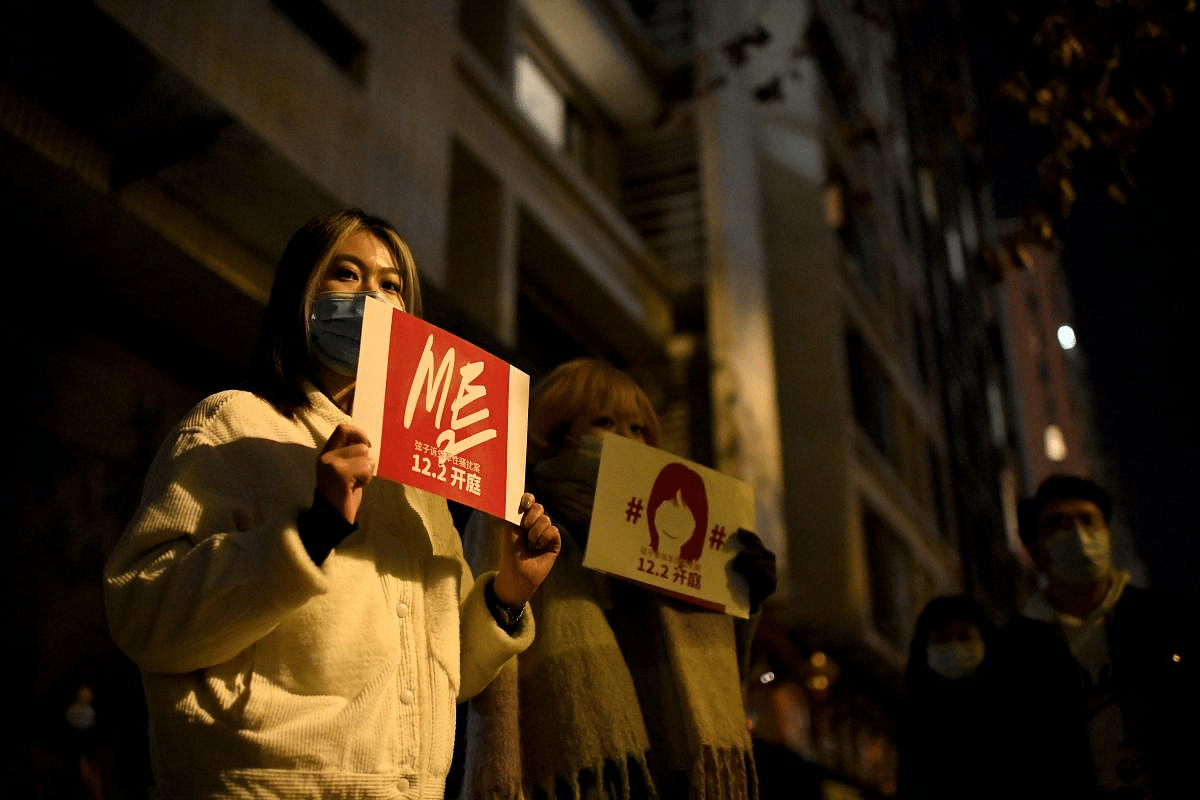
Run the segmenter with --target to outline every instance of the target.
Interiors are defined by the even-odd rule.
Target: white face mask
[[[76,730],[83,731],[92,727],[95,723],[96,714],[94,709],[91,705],[81,702],[75,702],[66,709],[65,718],[68,724]]]
[[[956,641],[940,643],[932,643],[927,646],[927,659],[930,669],[947,679],[956,680],[972,675],[983,661],[985,653],[984,642],[978,638],[965,641]]]
[[[1107,528],[1087,529],[1079,527],[1057,531],[1044,539],[1043,543],[1047,556],[1047,570],[1052,578],[1066,584],[1085,584],[1094,583],[1104,578],[1111,570],[1111,537]]]

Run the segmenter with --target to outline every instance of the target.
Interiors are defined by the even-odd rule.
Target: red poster
[[[513,522],[520,518],[517,508],[524,481],[529,384],[528,375],[469,342],[380,301],[368,298],[364,314],[353,418],[369,434],[377,456],[379,476],[417,487]]]

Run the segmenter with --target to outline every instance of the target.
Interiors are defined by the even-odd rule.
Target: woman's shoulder
[[[270,403],[260,396],[247,390],[231,389],[211,394],[196,403],[181,421],[181,427],[203,427],[215,421],[233,418],[240,419],[247,415],[272,414],[280,416]]]
[[[207,396],[194,405],[178,423],[173,439],[196,438],[219,441],[250,435],[276,435],[280,426],[287,424],[287,419],[266,400],[253,392],[242,390],[225,390]]]

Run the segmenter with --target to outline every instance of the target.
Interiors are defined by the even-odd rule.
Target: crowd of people
[[[910,650],[904,711],[898,732],[900,798],[1024,798],[1110,800],[1169,800],[1196,796],[1200,780],[1191,776],[1190,759],[1200,748],[1200,688],[1196,666],[1199,638],[1194,595],[1175,595],[1136,586],[1112,558],[1112,497],[1106,489],[1083,475],[1051,475],[1018,508],[1020,538],[1038,571],[1038,587],[1018,611],[999,625],[977,600],[967,595],[936,597],[919,616]]]
[[[583,567],[604,432],[659,447],[659,421],[649,397],[628,374],[601,360],[582,358],[560,365],[533,386],[525,493],[509,499],[519,524],[476,511],[459,530],[443,497],[378,477],[372,441],[351,419],[359,342],[356,330],[369,296],[419,317],[421,297],[417,268],[403,238],[389,223],[355,208],[312,219],[295,233],[280,258],[247,386],[205,397],[168,435],[150,468],[140,506],[106,564],[105,599],[113,640],[141,671],[155,798],[443,798],[456,751],[461,761],[453,790],[463,800],[685,800],[755,800],[761,795],[743,700],[746,658],[758,613],[776,587],[775,557],[753,531],[739,530],[733,567],[749,589],[750,618],[742,621]],[[935,598],[916,620],[898,729],[901,798],[1175,798],[1190,789],[1183,760],[1196,748],[1195,628],[1189,605],[1132,585],[1111,560],[1111,499],[1086,477],[1055,476],[1021,507],[1021,536],[1044,581],[1025,609],[1001,623],[976,599],[965,595]],[[70,725],[87,730],[91,697],[82,687],[70,708]]]
[[[170,433],[151,465],[140,506],[105,565],[105,598],[113,638],[140,670],[147,700],[154,793],[160,798],[443,798],[457,734],[471,739],[461,784],[468,797],[756,797],[755,772],[740,690],[746,630],[729,616],[589,574],[580,565],[598,463],[595,436],[607,431],[655,446],[659,422],[645,394],[629,377],[602,361],[583,360],[561,367],[533,392],[528,491],[510,499],[521,524],[477,511],[460,534],[444,497],[377,477],[371,440],[351,419],[364,308],[370,296],[415,316],[422,312],[418,272],[403,238],[388,222],[353,208],[311,220],[292,237],[279,262],[247,386],[204,398]],[[775,588],[774,556],[752,531],[741,530],[732,569],[745,575],[754,611]],[[471,701],[466,730],[456,731],[457,708]]]

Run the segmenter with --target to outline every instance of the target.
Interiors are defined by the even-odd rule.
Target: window
[[[970,193],[963,189],[960,193],[960,212],[959,219],[962,230],[962,238],[964,246],[969,254],[974,255],[978,253],[980,245],[980,236],[974,199]]]
[[[876,630],[897,648],[906,648],[906,623],[911,602],[910,576],[912,572],[909,556],[898,534],[885,519],[864,503],[862,507],[862,521],[869,579],[872,622]]]
[[[922,212],[927,222],[931,224],[936,224],[939,217],[939,207],[935,177],[931,169],[923,167],[918,170],[918,186]]]
[[[567,142],[566,131],[567,105],[565,97],[554,85],[545,73],[527,53],[518,53],[515,67],[515,89],[517,106],[556,149],[562,149]]]
[[[876,447],[894,466],[897,462],[895,440],[896,436],[892,407],[892,388],[890,380],[881,363],[859,333],[854,330],[847,332],[845,342],[851,397],[855,419]]]
[[[814,15],[805,35],[808,51],[813,54],[824,79],[829,97],[840,116],[847,120],[857,120],[859,116],[859,100],[851,73],[836,44],[831,30],[820,16]]]
[[[930,355],[929,344],[927,339],[928,333],[928,324],[921,312],[913,311],[912,316],[912,357],[917,368],[919,376],[923,384],[927,386],[931,384]]]
[[[962,238],[959,232],[953,228],[947,228],[944,232],[947,256],[949,260],[949,271],[954,280],[960,284],[964,283],[967,277],[965,256],[963,246]]]
[[[590,177],[607,197],[616,201],[620,191],[615,143],[608,134],[601,112],[589,99],[585,89],[572,81],[567,70],[557,63],[547,46],[538,44],[535,36],[530,35],[526,45],[516,56],[514,62],[514,101],[523,114],[555,150],[565,155]]]
[[[510,335],[509,322],[498,301],[503,295],[499,266],[502,262],[504,204],[502,183],[467,146],[454,140],[451,159],[448,229],[446,240],[446,288],[457,301],[461,308],[490,330],[500,331],[502,336]]]
[[[824,186],[824,205],[826,222],[831,228],[839,229],[845,224],[846,220],[844,197],[844,188],[842,182],[838,180],[831,180]]]
[[[944,476],[941,459],[933,446],[926,446],[926,458],[927,470],[930,477],[932,492],[932,499],[939,533],[946,542],[953,541],[953,531],[951,524],[950,511],[944,484]]]
[[[272,0],[273,4],[318,46],[339,68],[345,72],[359,85],[365,84],[367,72],[367,46],[351,29],[347,27],[327,5],[319,0]]]
[[[509,3],[492,0],[460,0],[458,22],[461,33],[498,75],[508,75],[510,63],[512,16]]]
[[[861,209],[851,204],[844,208],[844,224],[837,230],[845,253],[856,268],[863,284],[874,297],[880,298],[882,294],[882,281],[873,236],[869,225],[864,221]]]
[[[986,387],[986,396],[992,441],[998,447],[1002,447],[1007,439],[1007,430],[1004,401],[999,387],[994,380],[988,379]]]
[[[895,209],[900,225],[900,231],[905,241],[911,244],[913,241],[913,232],[909,217],[909,208],[905,192],[899,185],[895,189]]]
[[[1052,461],[1062,461],[1066,459],[1068,453],[1064,435],[1060,427],[1055,424],[1050,424],[1046,426],[1044,434],[1044,444],[1046,457]]]

